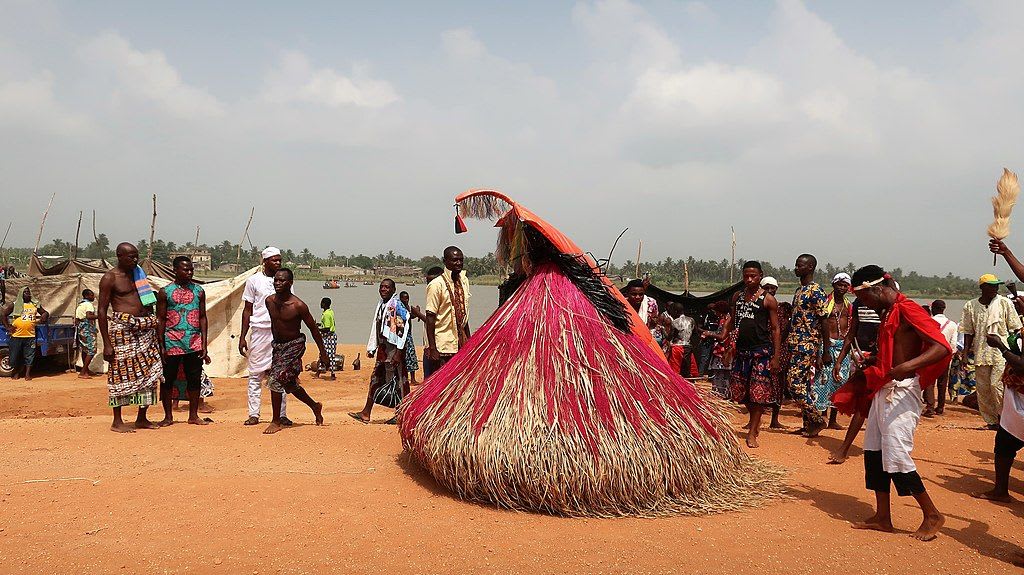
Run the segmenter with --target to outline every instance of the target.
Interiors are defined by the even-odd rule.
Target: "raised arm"
[[[2,312],[0,312],[1,317],[0,318],[0,322],[4,327],[9,332],[13,331],[10,320],[10,315],[13,311],[14,307],[14,303],[12,302],[3,307]]]
[[[1003,256],[1008,265],[1018,279],[1024,282],[1024,266],[1004,243],[1002,240],[994,239],[989,241],[989,248],[991,252]]]

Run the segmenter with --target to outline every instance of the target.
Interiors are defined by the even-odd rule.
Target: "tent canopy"
[[[232,278],[208,283],[203,286],[206,293],[208,326],[208,351],[213,363],[204,368],[210,377],[242,377],[247,373],[246,360],[236,351],[241,324],[241,316],[244,305],[242,295],[246,279],[259,269],[253,268]],[[18,294],[26,286],[31,287],[34,297],[51,315],[51,323],[74,323],[74,312],[81,299],[81,292],[88,288],[99,294],[99,283],[103,273],[55,272],[56,266],[47,269],[45,274],[7,280],[7,290],[9,294]],[[169,284],[171,280],[164,276],[167,266],[148,261],[155,273],[150,275],[151,284],[157,289]],[[98,373],[105,370],[102,358],[102,338],[97,338],[97,356],[89,367]],[[69,267],[74,262],[62,262]]]

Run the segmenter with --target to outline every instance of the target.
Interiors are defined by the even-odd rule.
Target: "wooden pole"
[[[735,256],[736,240],[735,232],[734,227],[731,226],[731,251],[730,274],[730,284],[734,283]]]
[[[34,255],[38,253],[38,248],[41,240],[41,236],[49,210],[52,205],[52,202],[55,196],[55,191],[51,196],[47,207],[43,215],[37,237],[37,241],[33,253]]]
[[[0,251],[3,255],[3,262],[5,265],[7,261],[6,252],[3,251],[9,232],[14,221],[10,221],[2,241],[0,241]]]
[[[197,226],[197,228],[195,240],[193,246],[195,251],[198,251],[198,247],[199,245],[198,243],[200,235],[200,226]]]
[[[153,244],[155,238],[155,225],[157,217],[157,195],[153,193],[153,211],[151,223],[151,233],[150,235],[147,253],[147,260],[152,260]]]
[[[72,255],[72,260],[77,259],[77,255],[79,244],[80,231],[83,215],[83,211],[80,211],[80,216],[78,221],[78,225],[76,231],[75,241],[73,250]]]
[[[96,212],[97,211],[93,210],[92,219],[92,229],[94,237],[94,241],[98,244],[98,237],[96,229]],[[103,254],[101,254],[101,259],[103,256]]]
[[[254,205],[251,210],[250,216],[244,231],[242,237],[239,242],[237,252],[236,259],[236,263],[240,263],[241,257],[241,248],[242,244],[245,240],[248,235],[248,231],[252,221],[254,214]]]
[[[635,269],[634,278],[639,278],[639,273],[640,261],[642,250],[642,240],[639,240],[638,245],[638,250],[635,265]]]
[[[684,260],[684,293],[689,293],[689,281],[688,264]]]

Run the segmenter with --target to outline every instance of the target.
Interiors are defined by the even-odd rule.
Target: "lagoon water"
[[[299,280],[294,283],[293,290],[309,307],[315,320],[320,319],[320,300],[325,297],[331,298],[335,316],[339,343],[352,344],[365,343],[368,339],[371,319],[376,306],[380,299],[377,282],[373,286],[359,284],[354,287],[324,290],[321,282]],[[486,321],[497,307],[498,293],[496,286],[472,285],[470,290],[472,295],[470,303],[470,324],[474,329]],[[411,304],[424,308],[426,284],[422,283],[414,286],[398,285],[398,291],[409,291]],[[415,322],[413,329],[417,345],[423,345],[423,322]]]
[[[324,290],[321,282],[299,280],[294,283],[294,292],[308,304],[315,320],[319,320],[321,297],[331,297],[336,320],[339,343],[356,344],[367,342],[371,318],[379,297],[377,283],[371,286],[359,284],[354,287]],[[496,286],[473,285],[471,289],[470,316],[471,325],[474,329],[487,320],[497,307],[498,293]],[[412,305],[424,306],[426,285],[421,283],[415,286],[398,285],[399,291],[409,291]],[[947,316],[958,322],[966,300],[958,299],[947,299]],[[413,327],[418,346],[423,344],[423,326],[421,322],[416,322]],[[937,298],[932,297],[922,298],[912,298],[921,303],[929,303]],[[792,301],[792,294],[779,294],[780,301]]]

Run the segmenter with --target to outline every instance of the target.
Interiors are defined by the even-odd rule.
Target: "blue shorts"
[[[23,365],[31,367],[33,365],[36,348],[36,340],[34,337],[30,338],[18,337],[10,337],[9,341],[10,361],[13,368],[16,369]]]

